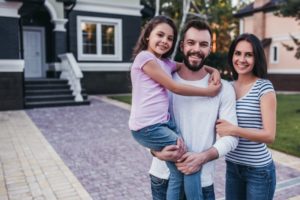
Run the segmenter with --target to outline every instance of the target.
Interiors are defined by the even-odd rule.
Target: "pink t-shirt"
[[[176,69],[176,63],[168,59],[159,59],[154,55],[148,51],[141,51],[136,57],[133,63],[131,70],[132,92],[132,103],[131,112],[129,120],[129,128],[136,131],[145,127],[151,125],[158,123],[167,122],[169,117],[168,109],[169,103],[167,89],[155,81],[151,79],[148,75],[144,73],[143,68],[146,63],[153,60],[157,62],[167,74],[171,77],[171,73]]]

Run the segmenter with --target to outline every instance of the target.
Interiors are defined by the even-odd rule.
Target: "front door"
[[[44,71],[43,67],[44,63],[44,29],[41,27],[23,27],[23,44],[24,50],[25,72],[25,77],[28,78],[35,78],[44,77]]]

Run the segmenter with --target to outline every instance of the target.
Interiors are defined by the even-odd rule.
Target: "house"
[[[27,79],[65,78],[75,77],[74,87],[80,89],[82,84],[88,94],[130,92],[130,79],[128,75],[131,63],[131,57],[132,49],[139,35],[141,26],[141,12],[142,7],[139,0],[66,0],[0,0],[0,110],[24,109],[25,83]],[[79,94],[78,99],[82,99]]]
[[[296,51],[287,51],[283,44],[287,44],[293,46],[295,46],[290,35],[292,35],[297,38],[300,38],[300,28],[299,21],[294,20],[296,18],[275,16],[274,14],[278,8],[278,4],[280,0],[256,0],[234,14],[238,19],[239,17],[240,33],[253,33],[260,38],[263,44],[268,62],[268,70],[269,78],[273,83],[276,90],[285,91],[300,91],[300,86],[299,82],[300,78],[300,60],[297,60],[294,56]]]

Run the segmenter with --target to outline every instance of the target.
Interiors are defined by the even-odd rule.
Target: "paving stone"
[[[133,140],[127,124],[129,116],[128,108],[124,109],[114,105],[108,104],[106,100],[100,102],[97,98],[92,98],[90,106],[54,108],[27,110],[28,114],[61,157],[65,163],[78,178],[94,200],[115,199],[125,199],[132,200],[151,199],[151,194],[148,173],[151,161],[151,157],[147,151]],[[216,197],[220,199],[224,198],[225,170],[226,166],[223,158],[217,161],[215,183]],[[278,172],[278,181],[283,181],[291,178],[300,176],[300,172],[298,171],[276,163]],[[276,194],[275,199],[284,199],[289,195],[280,193]],[[291,188],[286,188],[284,193],[290,193]],[[294,195],[300,194],[300,191]]]
[[[24,112],[0,112],[0,124],[1,128],[0,135],[0,187],[5,189],[0,190],[0,199],[44,199],[49,200],[66,199],[121,200],[151,200],[150,183],[148,173],[152,158],[149,152],[135,142],[128,128],[128,121],[129,113],[128,108],[124,109],[106,102],[92,97],[90,106],[45,108],[26,110],[27,114],[36,125],[32,125]],[[281,188],[277,190],[274,199],[279,200],[291,199],[296,200],[300,194],[300,184],[290,182],[300,177],[300,171],[296,166],[300,163],[291,157],[287,158],[283,155],[275,153],[280,162],[276,162],[277,174],[277,182]],[[215,189],[217,199],[224,199],[225,167],[224,158],[217,160],[216,166]],[[9,192],[16,191],[7,195],[7,187]],[[11,180],[8,185],[6,178]]]

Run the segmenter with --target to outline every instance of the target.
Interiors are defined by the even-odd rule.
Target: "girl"
[[[129,124],[133,137],[142,145],[152,150],[159,151],[166,146],[176,144],[179,137],[177,133],[175,124],[170,119],[170,115],[168,111],[169,105],[167,90],[178,94],[190,96],[213,96],[217,94],[220,88],[220,84],[215,84],[211,83],[208,88],[200,88],[176,83],[172,80],[171,73],[175,71],[179,65],[167,59],[173,52],[177,35],[177,31],[174,22],[169,18],[162,16],[157,16],[150,21],[142,32],[134,49],[133,55],[134,61],[131,70],[131,77],[133,89],[132,94],[132,105]],[[171,172],[167,194],[167,199],[172,200],[180,199],[180,189],[184,179],[185,191],[188,200],[193,199],[197,200],[202,199],[202,194],[200,180],[200,172],[190,175],[184,176],[177,169],[174,163],[170,162],[167,164]],[[213,69],[207,69],[208,72],[212,73]]]
[[[220,136],[230,135],[240,137],[238,147],[226,156],[227,169],[226,174],[226,199],[235,200],[245,199],[250,200],[272,200],[274,194],[276,182],[275,168],[271,154],[265,143],[271,143],[275,140],[276,124],[276,96],[271,82],[265,79],[267,74],[267,65],[264,50],[258,38],[252,34],[242,34],[231,45],[228,55],[228,61],[232,71],[234,80],[233,85],[235,89],[237,102],[236,107],[239,127],[231,124],[224,120],[218,120],[217,125],[217,131]]]

